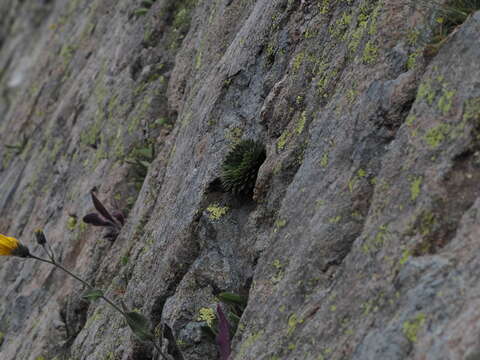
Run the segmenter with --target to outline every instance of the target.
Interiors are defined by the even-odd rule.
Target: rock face
[[[204,333],[200,309],[216,309],[219,293],[226,291],[249,298],[232,341],[231,360],[424,359],[480,359],[480,113],[480,11],[471,15],[432,50],[432,40],[441,22],[442,6],[431,1],[365,0],[160,0],[0,1],[0,233],[16,236],[36,254],[42,254],[32,237],[35,229],[43,227],[54,250],[64,264],[116,300],[146,315],[158,335],[161,323],[169,324],[184,359],[218,359],[218,348]],[[153,360],[153,347],[136,340],[123,318],[100,301],[85,302],[81,285],[47,264],[16,258],[0,258],[0,352],[2,360]],[[252,199],[226,193],[219,184],[223,158],[240,139],[253,139],[266,145],[266,159],[260,169]],[[102,229],[89,227],[80,220],[93,209],[89,193],[94,187],[107,206],[128,212],[127,222],[114,242],[103,239]]]

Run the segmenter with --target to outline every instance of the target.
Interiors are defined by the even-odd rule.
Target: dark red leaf
[[[220,360],[228,360],[231,352],[230,339],[229,323],[224,314],[220,304],[217,305],[218,323],[218,329],[219,331],[217,336],[216,341],[219,347],[220,356]]]
[[[113,242],[117,238],[118,234],[118,231],[114,228],[113,227],[102,237],[105,239],[109,240]]]
[[[114,210],[113,215],[121,224],[123,226],[125,222],[125,218],[122,212],[120,211],[115,211]]]
[[[117,222],[115,220],[106,209],[100,201],[96,196],[92,190],[91,195],[94,206],[99,213],[105,218],[113,223]]]
[[[106,220],[96,213],[91,213],[89,214],[88,214],[83,217],[83,221],[88,224],[90,224],[94,226],[102,226],[106,227],[110,226],[114,226],[114,224],[107,220]]]

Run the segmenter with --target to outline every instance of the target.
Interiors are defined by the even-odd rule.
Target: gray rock
[[[217,359],[219,348],[205,332],[206,314],[214,315],[221,291],[237,294],[249,300],[245,308],[224,308],[240,316],[238,327],[232,326],[232,360],[441,359],[478,359],[480,328],[478,257],[480,156],[478,124],[480,119],[480,11],[470,16],[449,35],[435,53],[431,44],[439,8],[388,1],[157,0],[151,4],[124,0],[68,1],[14,1],[0,1],[0,233],[18,237],[33,253],[44,256],[33,238],[34,229],[43,228],[60,261],[114,300],[146,315],[159,339],[163,323],[170,325],[184,359]],[[153,345],[137,341],[122,317],[101,301],[84,302],[84,287],[58,270],[32,260],[4,258],[0,262],[0,356],[2,360],[74,359],[79,360],[142,360],[155,358]],[[225,155],[242,138],[264,142],[268,157],[260,168],[253,197],[241,197],[223,192],[219,180]],[[93,187],[107,207],[128,213],[125,224],[114,242],[103,239],[102,229],[86,226],[80,219],[94,210],[89,193]],[[172,344],[163,338],[163,350],[176,360]]]

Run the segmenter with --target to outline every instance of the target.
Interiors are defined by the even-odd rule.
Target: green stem
[[[52,261],[45,259],[40,258],[33,255],[29,255],[31,256],[29,257],[42,262],[48,263],[59,268],[66,273],[72,277],[79,281],[86,286],[91,289],[95,288],[90,284],[73,273],[64,267],[60,264],[54,261]],[[117,311],[124,316],[126,316],[125,315],[124,311],[119,308],[115,303],[103,295],[100,297]]]
[[[95,289],[91,284],[79,277],[55,261],[53,256],[51,256],[51,260],[41,258],[30,254],[29,257],[38,261],[50,264],[60,269],[75,279],[79,281],[90,289]],[[112,301],[108,298],[103,295],[102,294],[101,298],[106,302],[114,309],[121,314],[126,318],[127,318],[126,312],[121,309]],[[170,360],[166,356],[161,350],[156,341],[151,340],[152,343],[164,360]]]

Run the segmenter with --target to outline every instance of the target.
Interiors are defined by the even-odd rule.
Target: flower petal
[[[20,246],[19,242],[16,238],[10,237],[0,234],[0,255],[3,256],[8,256],[12,255],[12,252]]]

